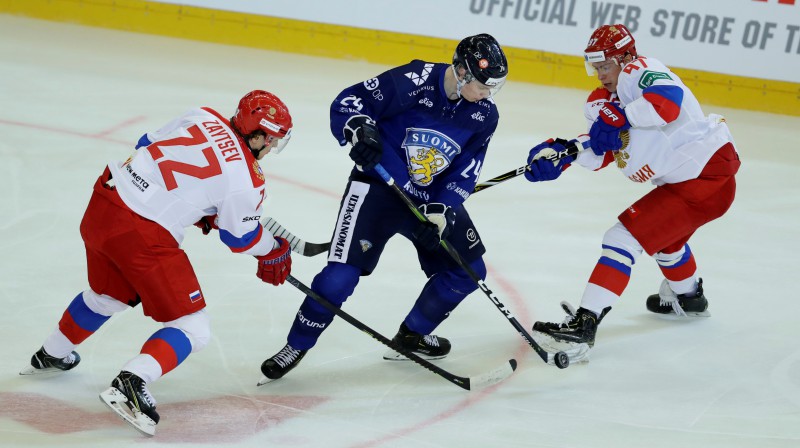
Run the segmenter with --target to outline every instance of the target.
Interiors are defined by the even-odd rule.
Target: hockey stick
[[[515,371],[517,364],[516,359],[510,359],[508,363],[491,371],[472,377],[464,377],[455,375],[441,368],[410,351],[396,345],[390,340],[336,306],[291,275],[288,275],[287,281],[328,310],[363,332],[395,351],[402,354],[412,361],[458,386],[466,390],[476,390],[496,384],[506,379]]]
[[[331,244],[330,242],[322,243],[309,243],[297,237],[286,229],[279,223],[271,217],[264,217],[261,222],[262,226],[273,235],[285,238],[289,243],[292,251],[308,257],[314,256],[328,251]]]
[[[543,158],[555,162],[563,158],[571,156],[577,156],[583,150],[589,148],[589,140],[581,144],[582,148],[579,148],[577,144],[573,141],[568,142],[563,139],[555,139],[555,142],[562,144],[566,148],[561,151],[552,151],[534,159]],[[528,164],[490,179],[484,182],[477,184],[472,192],[475,193],[521,175],[528,169]],[[623,145],[620,149],[625,149],[629,143],[629,130],[623,130],[620,135]]]
[[[494,304],[506,317],[512,325],[544,361],[549,364],[554,364],[561,369],[568,367],[569,363],[568,355],[562,351],[560,351],[554,355],[547,352],[532,338],[511,313],[499,300],[470,266],[465,262],[454,248],[445,240],[445,239],[441,239],[440,244],[459,266],[463,269]],[[416,205],[402,190],[395,182],[391,175],[380,164],[376,164],[374,169],[386,183],[410,209],[421,222],[429,222],[426,216],[419,211]]]

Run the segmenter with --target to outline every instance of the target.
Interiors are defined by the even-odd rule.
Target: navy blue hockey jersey
[[[391,69],[377,76],[343,90],[331,104],[331,131],[342,147],[347,144],[343,130],[348,119],[355,115],[366,115],[376,121],[383,143],[384,153],[380,163],[416,203],[440,202],[452,207],[459,205],[469,196],[477,182],[489,142],[497,126],[499,115],[496,105],[491,98],[473,103],[463,99],[452,101],[447,98],[444,88],[445,73],[452,66],[442,63],[430,63],[416,59],[408,64]],[[377,173],[370,171],[368,175],[380,180]]]

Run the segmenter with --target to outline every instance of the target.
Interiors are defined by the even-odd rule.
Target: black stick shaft
[[[461,257],[458,253],[446,240],[442,239],[440,244],[459,266],[466,271],[469,276],[492,302],[506,317],[511,324],[542,359],[544,362],[548,362],[548,354],[527,332],[509,310],[486,285],[485,283],[465,261]],[[373,168],[382,178],[397,194],[421,222],[428,222],[427,217],[418,210],[416,205],[402,190],[395,182],[389,173],[379,164]]]

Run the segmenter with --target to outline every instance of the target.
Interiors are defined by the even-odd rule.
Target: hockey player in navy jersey
[[[339,307],[354,291],[361,276],[372,274],[389,239],[398,234],[410,240],[416,248],[420,265],[428,279],[413,307],[403,321],[393,342],[427,359],[441,359],[451,351],[450,341],[431,333],[463,299],[477,288],[465,271],[452,261],[439,244],[444,237],[483,279],[487,272],[482,258],[485,248],[463,204],[476,184],[489,143],[498,123],[499,116],[493,97],[504,84],[508,71],[507,59],[497,41],[487,33],[464,38],[457,47],[451,64],[416,60],[344,89],[331,104],[331,132],[341,146],[350,146],[349,155],[356,165],[351,172],[336,221],[327,265],[313,280],[311,288]],[[334,315],[307,296],[295,318],[284,347],[261,366],[267,381],[280,378],[296,366],[332,322]],[[422,224],[373,169],[377,163],[381,164],[430,221]],[[383,359],[400,360],[407,358],[390,350]]]
[[[554,351],[567,350],[573,362],[586,360],[589,350],[593,346],[598,325],[622,294],[629,281],[633,264],[644,252],[654,258],[664,277],[659,293],[646,298],[646,306],[649,311],[671,318],[686,318],[708,316],[708,305],[693,253],[687,242],[697,229],[724,214],[733,202],[736,187],[735,176],[741,164],[730,132],[722,116],[713,114],[706,116],[691,91],[676,74],[656,59],[638,55],[633,37],[625,25],[602,25],[594,31],[584,52],[588,73],[596,75],[602,86],[591,93],[584,108],[590,132],[576,139],[592,150],[583,151],[575,158],[563,159],[556,164],[537,157],[542,151],[563,150],[563,145],[550,141],[536,146],[529,153],[527,179],[533,182],[554,180],[573,162],[591,170],[598,170],[613,163],[626,177],[636,183],[651,182],[656,187],[621,213],[603,237],[601,255],[589,279],[577,310],[567,303],[561,303],[568,315],[563,323],[535,322],[533,335],[544,348]]]

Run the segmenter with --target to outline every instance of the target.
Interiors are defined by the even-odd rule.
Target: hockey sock
[[[332,321],[335,314],[329,311],[310,297],[306,297],[297,314],[286,341],[296,350],[307,350],[314,346],[319,337]],[[332,304],[340,307],[353,292],[360,278],[360,268],[341,263],[330,262],[312,281],[311,289],[326,299]]]
[[[695,293],[697,286],[697,281],[696,274],[697,268],[695,259],[688,244],[686,244],[679,250],[672,253],[658,252],[654,257],[673,292],[677,294],[684,294]]]
[[[417,333],[424,334],[429,334],[448,317],[451,311],[468,295],[477,289],[477,286],[463,269],[459,267],[438,273],[431,276],[404,322],[408,328]],[[481,258],[469,264],[482,280],[486,278],[486,266]]]
[[[115,312],[127,308],[127,306],[108,298],[100,296],[89,290],[78,294],[69,305],[63,314],[58,325],[58,329],[70,342],[76,346],[84,341],[102,326],[110,317]],[[103,309],[101,300],[119,303],[118,309],[107,309],[114,306],[108,306]],[[53,357],[60,355],[48,351]]]
[[[604,234],[601,255],[590,277],[581,301],[581,306],[594,312],[599,315],[603,309],[609,306],[613,306],[616,301],[622,294],[629,283],[632,266],[638,256],[642,253],[643,249],[639,243],[621,223],[617,223]]]
[[[139,355],[131,360],[121,370],[132,372],[141,378],[147,383],[154,381],[175,368],[188,357],[192,350],[191,342],[187,336],[182,330],[172,327],[165,327],[155,332],[144,344]]]

